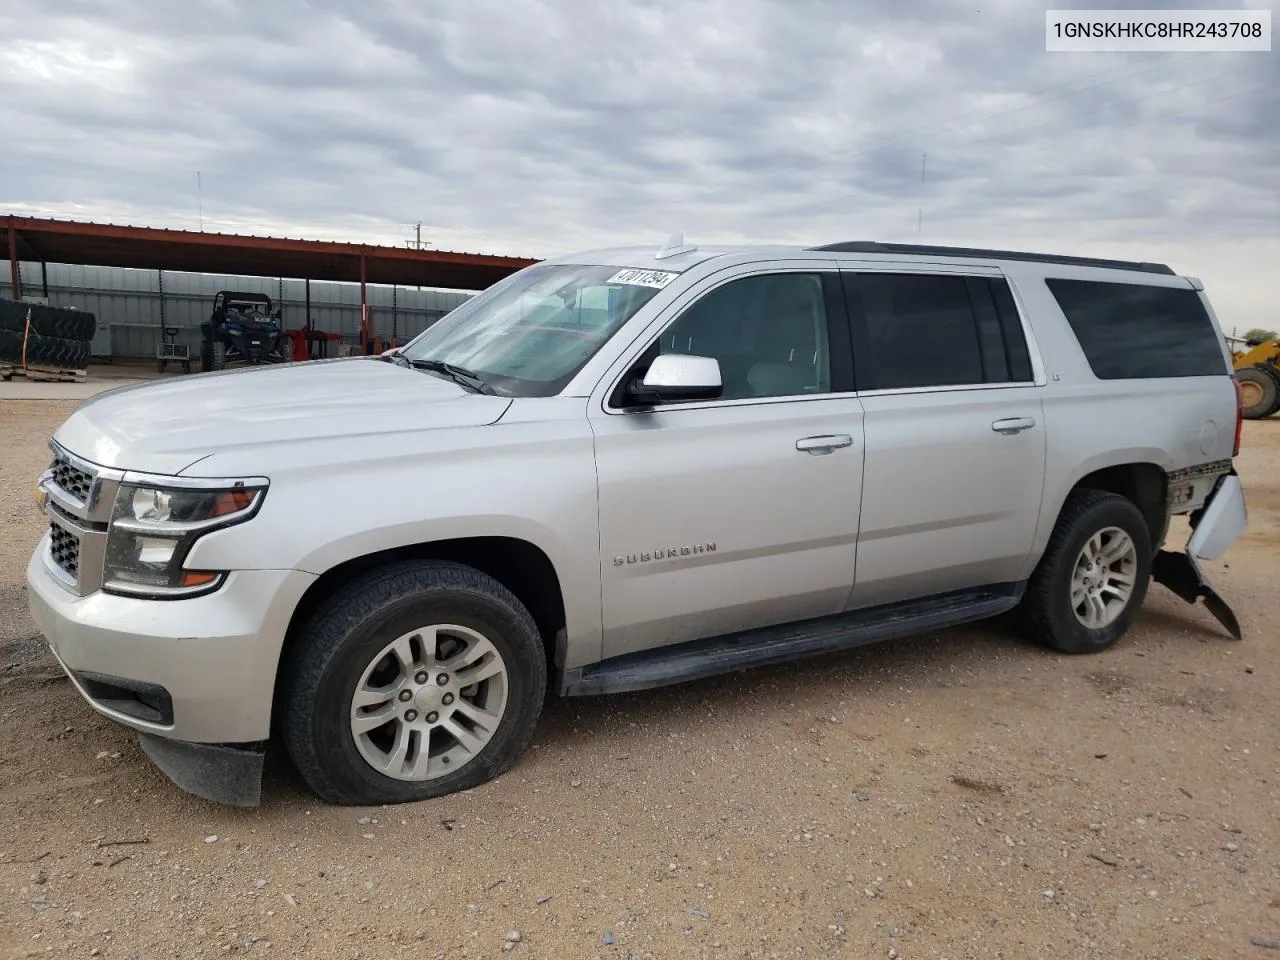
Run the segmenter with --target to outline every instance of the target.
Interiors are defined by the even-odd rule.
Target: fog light
[[[161,566],[166,566],[171,561],[178,542],[174,539],[160,538],[149,538],[139,537],[134,541],[137,545],[137,561],[143,564]]]

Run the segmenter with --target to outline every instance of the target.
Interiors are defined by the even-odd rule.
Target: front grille
[[[59,454],[54,460],[51,466],[53,483],[75,499],[88,504],[93,478],[91,474],[74,466]]]
[[[56,523],[51,523],[50,528],[51,537],[50,548],[50,555],[55,564],[72,578],[77,578],[79,569],[80,541],[76,535],[64,529]]]

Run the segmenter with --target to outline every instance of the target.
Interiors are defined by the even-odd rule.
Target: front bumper
[[[50,536],[46,532],[27,566],[28,602],[32,618],[79,693],[99,713],[140,732],[178,741],[208,744],[239,744],[263,741],[269,738],[272,699],[279,655],[292,612],[315,576],[298,571],[235,571],[215,593],[187,599],[161,601],[115,596],[99,591],[76,597],[49,569]]]
[[[285,348],[287,339],[282,332],[236,331],[228,331],[229,348],[227,362],[254,364],[283,362],[289,358]]]

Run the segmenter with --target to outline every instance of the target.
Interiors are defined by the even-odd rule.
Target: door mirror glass
[[[722,394],[723,386],[719,363],[715,358],[680,354],[661,354],[654,358],[643,378],[634,384],[629,393],[632,400],[638,403],[651,403],[716,399]]]

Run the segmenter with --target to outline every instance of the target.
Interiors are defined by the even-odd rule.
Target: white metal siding
[[[154,358],[162,324],[180,328],[178,341],[189,344],[193,357],[198,353],[199,324],[208,319],[215,293],[222,290],[265,293],[282,306],[285,329],[298,329],[304,324],[305,281],[187,273],[147,271],[134,269],[49,263],[46,267],[50,305],[74,307],[94,313],[100,326],[110,328],[109,337],[96,338],[95,354],[105,355],[107,342],[114,358]],[[394,333],[400,343],[410,338],[474,294],[470,293],[369,284],[366,296],[371,310],[374,335],[388,340]],[[315,330],[340,333],[346,342],[354,343],[359,339],[359,284],[311,281],[311,316]],[[29,296],[43,296],[39,263],[21,264],[22,291]],[[12,296],[8,270],[0,270],[0,297]]]

